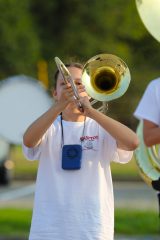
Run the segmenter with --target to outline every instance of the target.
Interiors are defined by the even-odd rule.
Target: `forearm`
[[[111,118],[96,110],[97,109],[90,108],[88,114],[89,117],[93,119],[101,125],[112,137],[116,139],[118,147],[123,149],[126,150],[133,150],[137,147],[139,143],[137,135],[130,129],[126,126],[115,120]]]
[[[160,144],[160,127],[154,127],[156,128],[147,129],[149,130],[145,133],[144,134],[144,141],[147,146],[150,147],[156,144]]]
[[[143,130],[144,141],[146,145],[146,146],[151,147],[152,145],[159,144],[160,142],[160,127],[156,124],[148,120],[144,119],[143,121],[144,125]]]
[[[29,147],[33,147],[39,144],[43,136],[47,130],[51,125],[56,118],[60,113],[61,112],[60,108],[56,105],[54,105],[46,112],[30,125],[24,134],[23,139],[24,144]]]

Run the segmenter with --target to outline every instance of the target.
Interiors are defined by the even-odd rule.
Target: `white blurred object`
[[[0,138],[0,162],[7,158],[9,156],[10,148],[10,144],[6,141],[4,139]]]
[[[15,144],[21,144],[23,134],[27,127],[50,107],[52,103],[52,99],[47,92],[40,82],[30,77],[22,75],[14,76],[1,81],[0,86],[0,135],[4,138],[10,143]]]
[[[136,5],[140,16],[142,21],[147,29],[150,33],[156,40],[160,41],[160,0],[136,0]]]

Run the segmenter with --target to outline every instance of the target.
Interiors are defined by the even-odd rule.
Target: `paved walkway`
[[[114,184],[113,182],[114,187],[114,191],[115,205],[116,208],[120,208],[137,209],[142,210],[140,209],[149,210],[153,210],[157,212],[158,214],[159,208],[157,193],[154,189],[143,182],[115,182]]]

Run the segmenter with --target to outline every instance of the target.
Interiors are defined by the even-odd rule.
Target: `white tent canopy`
[[[21,144],[23,134],[27,127],[37,118],[46,111],[48,110],[52,103],[52,100],[46,90],[40,82],[30,77],[22,75],[6,78],[5,80],[1,81],[0,86],[0,136],[6,139],[9,143],[16,144]]]

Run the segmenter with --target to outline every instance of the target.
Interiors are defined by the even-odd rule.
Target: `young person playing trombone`
[[[83,66],[78,63],[72,63],[66,66],[76,86],[79,98],[75,100],[75,93],[69,82],[65,83],[63,74],[58,70],[55,75],[55,79],[53,95],[55,101],[52,107],[35,121],[26,131],[23,138],[23,148],[25,156],[31,160],[39,159],[39,164],[36,187],[35,198],[30,234],[29,239],[32,240],[92,240],[113,240],[114,232],[114,205],[112,181],[110,167],[110,162],[127,163],[132,157],[133,151],[138,145],[138,140],[136,134],[126,126],[93,108],[90,103],[89,97],[81,80]]]

